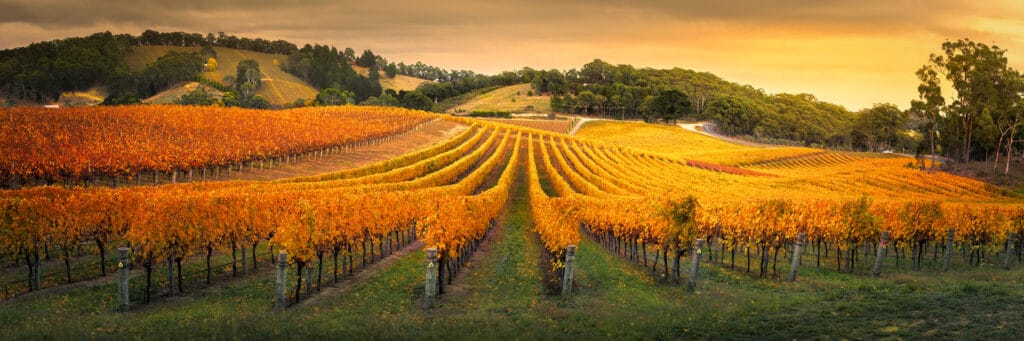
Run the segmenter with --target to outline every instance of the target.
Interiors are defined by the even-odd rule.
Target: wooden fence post
[[[38,250],[34,250],[32,257],[32,261],[35,267],[31,267],[32,271],[29,285],[30,291],[37,290],[41,290],[41,262],[40,255]]]
[[[434,307],[437,290],[438,272],[437,266],[438,252],[437,248],[427,248],[426,272],[425,275],[426,279],[425,283],[424,304],[424,309],[429,309]]]
[[[312,295],[313,291],[313,269],[312,262],[308,261],[305,267],[305,284],[306,292],[307,296]],[[301,272],[298,276],[302,276]]]
[[[945,253],[944,254],[944,258],[942,271],[945,272],[949,270],[953,246],[954,236],[954,229],[949,229],[948,234]]]
[[[277,269],[275,285],[275,310],[280,311],[287,307],[286,286],[286,272],[288,264],[287,252],[282,251],[278,254],[277,263]]]
[[[246,247],[243,245],[241,248],[242,263],[242,267],[243,271],[242,270],[243,275],[247,275],[247,254]]]
[[[118,250],[118,264],[119,302],[118,311],[123,312],[129,310],[129,259],[130,249],[126,247],[120,247]]]
[[[168,295],[173,297],[176,293],[175,286],[175,265],[174,261],[175,257],[175,248],[172,246],[170,249],[170,254],[168,258],[169,266],[168,268],[169,272],[168,276],[169,282]]]
[[[576,245],[568,245],[567,248],[565,258],[565,268],[563,273],[562,292],[562,297],[567,298],[571,296],[571,289],[573,285],[574,267],[574,262],[576,249]]]
[[[802,249],[805,244],[806,238],[806,233],[799,233],[798,235],[797,242],[794,248],[793,258],[791,264],[791,270],[789,276],[788,281],[795,282],[797,276],[798,270],[800,264],[801,256]]]
[[[1011,255],[1013,254],[1015,237],[1015,232],[1010,232],[1008,237],[1006,249],[1006,254],[1004,260],[1004,269],[1009,271],[1010,265]]]
[[[691,290],[696,290],[697,279],[702,252],[702,248],[705,240],[697,238],[695,244],[693,256],[692,265],[688,282],[688,288]]]
[[[873,275],[876,277],[880,276],[881,272],[881,268],[886,254],[887,246],[889,239],[890,235],[888,231],[882,231],[881,237],[877,251],[875,262],[873,269]]]

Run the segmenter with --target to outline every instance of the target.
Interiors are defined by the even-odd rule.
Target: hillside
[[[195,90],[200,86],[199,82],[189,82],[160,92],[144,100],[145,103],[152,104],[172,104],[184,95]],[[206,91],[215,96],[219,97],[223,95],[223,93],[215,89],[207,87]]]
[[[416,89],[421,84],[427,82],[432,82],[427,80],[400,74],[393,78],[389,78],[381,71],[377,72],[380,76],[379,80],[380,84],[383,89],[391,89],[397,91],[411,91]],[[352,68],[359,74],[363,76],[369,76],[369,69],[361,66],[352,65]]]
[[[584,124],[576,136],[581,138],[630,147],[678,158],[693,159],[735,166],[736,165],[820,152],[820,149],[797,147],[776,147],[766,148],[741,145],[728,142],[686,130],[676,126],[614,121],[591,121]]]
[[[281,106],[286,103],[291,103],[298,99],[311,99],[317,96],[318,91],[298,78],[281,70],[277,65],[280,61],[286,60],[287,56],[283,55],[267,54],[220,47],[213,47],[217,54],[218,67],[216,71],[202,73],[206,78],[222,82],[225,76],[234,76],[236,68],[239,62],[246,59],[252,59],[257,61],[263,74],[262,85],[256,92],[267,99],[274,106]],[[170,51],[199,52],[199,47],[142,46],[134,48],[125,58],[132,71],[141,71],[148,64]]]
[[[525,83],[495,89],[476,96],[461,104],[447,111],[453,113],[469,113],[475,111],[506,111],[514,113],[533,113],[548,114],[552,112],[550,96],[528,96],[532,90],[530,84]]]

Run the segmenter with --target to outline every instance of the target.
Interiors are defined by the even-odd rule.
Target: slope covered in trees
[[[145,70],[146,66],[170,52],[199,53],[204,64],[208,64],[210,58],[214,60],[217,66],[204,68],[196,75],[203,79],[206,86],[220,86],[225,90],[232,90],[237,96],[239,93],[238,70],[243,61],[256,61],[258,84],[252,83],[256,91],[252,94],[262,96],[271,106],[278,107],[294,103],[298,100],[313,100],[319,91],[294,75],[282,71],[278,64],[287,59],[287,55],[262,53],[223,47],[202,48],[198,47],[152,46],[134,47],[126,57],[126,61],[132,71]],[[196,80],[195,76],[186,80]]]
[[[770,94],[749,85],[742,85],[724,80],[714,74],[679,68],[663,70],[636,67],[629,65],[613,65],[601,60],[595,60],[579,68],[563,72],[556,70],[536,71],[530,81],[535,92],[553,94],[552,107],[557,111],[600,116],[621,119],[643,119],[647,121],[670,121],[683,118],[710,120],[716,122],[723,132],[736,135],[748,135],[763,139],[787,140],[816,145],[837,145],[848,144],[849,127],[856,117],[843,107],[821,101],[808,94]]]
[[[34,43],[25,47],[0,51],[0,94],[7,98],[40,103],[49,103],[57,100],[63,92],[102,87],[110,95],[105,103],[113,104],[135,103],[185,81],[194,81],[201,76],[209,83],[218,83],[226,87],[236,87],[233,81],[224,81],[239,59],[259,60],[263,77],[271,81],[264,87],[257,87],[256,93],[275,106],[293,105],[303,98],[302,106],[313,101],[318,91],[332,88],[353,93],[353,101],[359,102],[381,94],[380,75],[360,76],[350,66],[362,57],[363,66],[382,71],[387,81],[406,90],[417,82],[406,77],[396,80],[399,75],[418,75],[439,80],[455,80],[459,74],[418,63],[410,66],[392,63],[368,50],[358,59],[351,48],[340,51],[334,47],[305,45],[301,48],[287,41],[233,36],[222,32],[205,34],[146,30],[141,35],[98,33],[90,36]]]

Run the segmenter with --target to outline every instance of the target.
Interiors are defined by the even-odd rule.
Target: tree
[[[251,68],[245,71],[245,82],[251,85],[255,88],[258,88],[261,84],[261,76],[260,71],[256,68]]]
[[[262,109],[266,109],[270,108],[269,102],[263,96],[259,95],[254,95],[242,101],[242,106],[248,108]]]
[[[146,67],[142,74],[135,76],[136,85],[134,87],[135,93],[144,98],[151,96],[162,90],[185,81],[194,81],[198,75],[202,72],[204,65],[204,59],[197,53],[187,53],[174,51],[170,51]]]
[[[359,58],[355,60],[355,64],[358,66],[369,68],[372,66],[376,65],[376,57],[371,50],[367,49],[362,54]]]
[[[288,63],[282,63],[284,70],[305,80],[318,89],[335,88],[344,91],[350,91],[355,94],[355,102],[362,102],[372,96],[379,95],[381,90],[379,82],[360,75],[354,71],[346,56],[338,52],[336,48],[318,45],[314,46],[307,45],[302,48],[292,52],[288,57]]]
[[[229,91],[230,92],[225,92],[222,96],[221,100],[222,104],[226,107],[241,107],[242,103],[235,92]]]
[[[105,98],[102,104],[105,105],[119,105],[138,104],[142,102],[137,98],[135,94],[128,92],[129,93],[124,93],[119,96],[111,95]]]
[[[328,106],[333,105],[341,105],[352,104],[354,101],[354,94],[349,91],[342,91],[336,88],[328,88],[321,91],[316,97],[315,101],[316,105]]]
[[[417,87],[416,90],[431,98],[436,102],[437,102],[441,99],[452,97],[458,94],[457,92],[450,83],[424,82]]]
[[[708,120],[716,123],[722,133],[737,135],[752,135],[754,128],[758,126],[766,113],[763,107],[744,98],[731,96],[724,96],[715,99],[710,102],[707,107],[698,117],[704,120]]]
[[[244,83],[238,88],[239,94],[241,98],[239,98],[243,100],[247,99],[252,96],[255,95],[256,89],[251,83],[245,82],[247,83]]]
[[[997,144],[996,156],[994,164],[994,169],[998,166],[999,160],[999,151],[1000,147],[1005,147],[1005,158],[1004,175],[1009,175],[1009,170],[1010,162],[1014,154],[1014,145],[1019,141],[1015,139],[1018,133],[1024,129],[1024,77],[1015,70],[1009,68],[1007,78],[1007,86],[1003,89],[1007,94],[1008,102],[1005,103],[1006,107],[1002,115],[997,119],[996,126],[999,131],[999,144]]]
[[[205,106],[217,103],[217,98],[212,93],[208,92],[204,86],[200,85],[194,90],[183,95],[174,101],[175,104],[188,105],[201,105]]]
[[[990,46],[967,39],[962,39],[955,42],[948,41],[942,44],[943,55],[930,55],[931,62],[944,73],[957,93],[954,101],[946,107],[947,113],[958,120],[960,161],[970,161],[975,150],[974,140],[979,118],[985,109],[994,110],[998,107],[1000,102],[1006,102],[1004,90],[1007,82],[1007,61],[1005,51],[996,46]]]
[[[403,107],[417,110],[430,111],[433,107],[433,101],[425,95],[417,91],[404,91],[400,92],[400,100]]]
[[[343,55],[347,61],[352,62],[356,61],[355,52],[352,48],[346,48],[343,53]]]
[[[889,149],[894,146],[903,132],[903,128],[908,120],[907,114],[892,104],[877,104],[871,108],[860,111],[857,115],[853,130],[854,134],[858,140],[866,149],[874,151],[881,149]]]
[[[205,71],[208,72],[216,71],[218,66],[218,63],[216,59],[217,58],[211,57],[207,60],[207,62],[205,66]]]
[[[662,91],[648,102],[645,99],[645,115],[653,119],[660,119],[664,122],[674,121],[683,117],[689,113],[691,108],[691,104],[687,95],[678,90],[673,89]]]
[[[240,87],[246,83],[250,84],[254,87],[259,87],[259,77],[260,73],[259,69],[259,65],[257,61],[251,59],[247,59],[239,62],[236,68],[236,72],[235,81],[237,82],[236,87]],[[254,73],[250,73],[250,70],[254,70]]]
[[[584,114],[590,114],[590,108],[591,108],[597,105],[597,95],[590,91],[583,91],[578,94],[576,98],[576,106],[578,109],[582,109]]]
[[[389,106],[402,106],[402,104],[397,97],[397,93],[390,89],[384,92],[378,97],[371,97],[362,103],[362,105]]]
[[[388,64],[387,65],[384,69],[385,73],[388,78],[394,78],[397,76],[398,70],[396,65],[393,62]]]
[[[925,119],[927,127],[927,132],[931,153],[931,168],[935,168],[936,143],[935,138],[937,133],[941,110],[945,104],[945,100],[942,94],[938,73],[933,65],[928,64],[921,67],[916,74],[921,83],[918,87],[919,99],[912,101],[910,110]]]

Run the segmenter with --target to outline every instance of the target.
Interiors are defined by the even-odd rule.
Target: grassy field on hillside
[[[447,110],[448,112],[461,113],[469,113],[475,111],[506,111],[514,113],[533,113],[548,114],[552,112],[550,104],[550,96],[528,96],[532,90],[530,84],[519,84],[496,89],[483,93],[459,105]]]
[[[414,90],[421,84],[430,81],[422,79],[399,74],[394,78],[389,78],[381,71],[379,71],[379,79],[382,89],[392,89],[396,91],[403,91],[401,90],[409,91]],[[365,76],[369,76],[369,70],[370,69],[358,66],[352,66],[355,71],[361,75]]]
[[[225,76],[234,76],[239,62],[245,59],[252,59],[257,61],[263,74],[262,85],[256,93],[265,97],[272,105],[280,106],[286,103],[291,103],[298,99],[311,99],[316,97],[317,90],[296,77],[281,70],[277,64],[286,60],[288,56],[261,53],[218,47],[213,47],[217,53],[218,69],[211,72],[203,72],[203,77],[222,82]],[[133,71],[140,71],[148,64],[172,50],[177,51],[198,52],[200,47],[136,46],[126,59],[129,66]]]
[[[145,100],[147,103],[160,104],[172,104],[182,96],[194,90],[201,85],[197,82],[190,82],[161,92]],[[223,94],[217,90],[207,86],[205,86],[207,92],[219,97]]]

